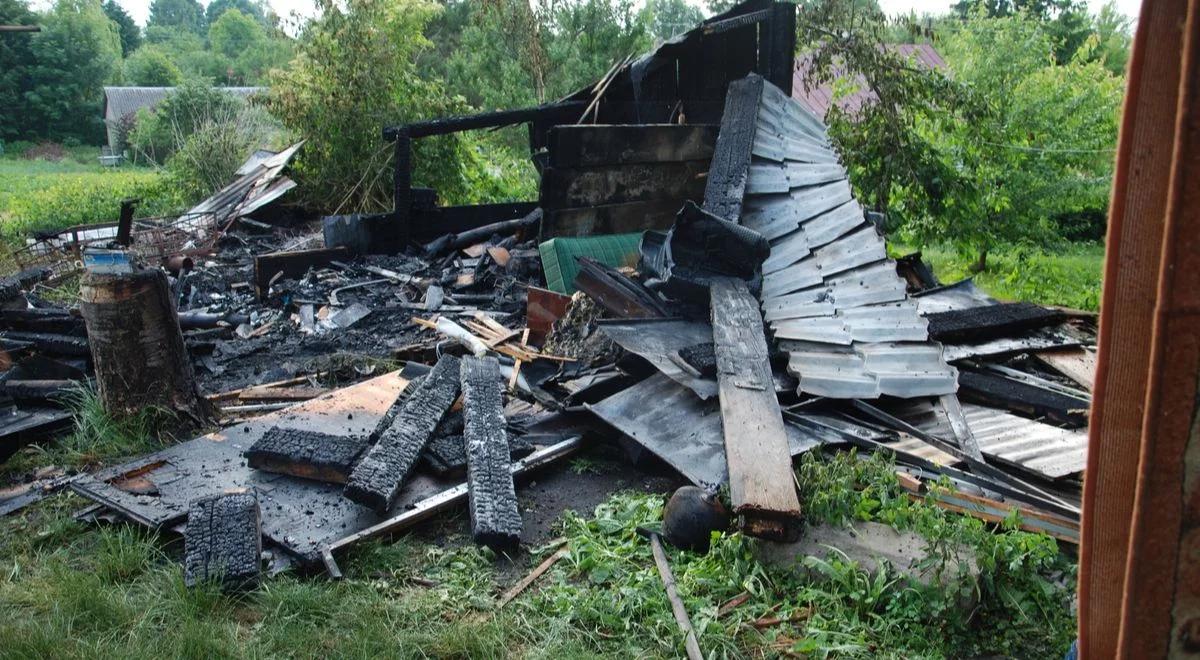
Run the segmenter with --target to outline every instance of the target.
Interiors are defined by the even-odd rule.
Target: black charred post
[[[407,243],[412,230],[410,226],[413,199],[412,182],[412,140],[407,127],[398,127],[390,137],[385,129],[385,139],[394,139],[394,217],[393,222],[398,243],[402,245]]]
[[[511,469],[509,449],[503,407],[503,382],[496,358],[467,357],[462,361],[461,378],[464,402],[464,435],[467,457],[470,511],[473,538],[478,543],[499,550],[514,548],[519,544],[522,522],[518,509]]]
[[[468,463],[464,438],[461,434],[441,436],[430,442],[422,456],[423,465],[438,477],[445,478],[456,478],[466,473]],[[518,459],[531,453],[534,449],[532,444],[522,436],[508,435],[509,455],[511,459]]]
[[[368,438],[362,435],[340,436],[309,430],[276,427],[269,430],[245,452],[248,465],[255,469],[325,482],[343,484],[347,482],[355,461],[368,446]]]
[[[7,339],[22,342],[29,342],[43,353],[52,355],[76,357],[85,357],[90,354],[88,338],[84,337],[51,333],[6,331],[2,335]]]
[[[122,200],[120,204],[120,213],[118,223],[118,228],[115,242],[121,246],[129,246],[132,241],[132,229],[135,209],[140,199],[131,198]]]
[[[441,420],[459,395],[459,359],[452,356],[443,356],[431,372],[422,378],[414,391],[406,398],[392,423],[381,435],[378,441],[352,471],[344,492],[346,498],[371,508],[383,516],[391,507],[401,488]]]
[[[198,392],[165,273],[158,269],[119,274],[86,273],[82,279],[80,310],[86,324],[99,395],[106,411],[115,415],[133,415],[150,408],[163,408],[199,423],[209,418],[209,407]]]
[[[261,558],[262,549],[260,507],[254,494],[238,493],[202,498],[191,503],[184,534],[185,542],[184,573],[185,584],[190,587],[209,580],[217,580],[225,590],[234,591],[251,588],[257,584],[261,574]]]

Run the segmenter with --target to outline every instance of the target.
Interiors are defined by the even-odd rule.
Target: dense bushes
[[[4,222],[0,224],[0,236],[9,241],[17,241],[34,232],[60,229],[72,225],[110,222],[118,219],[120,200],[131,197],[140,198],[139,216],[150,216],[178,213],[188,204],[177,187],[163,173],[149,170],[123,170],[119,171],[79,173],[61,177],[59,183],[12,198]]]

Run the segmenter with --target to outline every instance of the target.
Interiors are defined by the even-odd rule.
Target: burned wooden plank
[[[555,168],[588,167],[681,161],[710,160],[713,154],[720,126],[712,125],[691,125],[659,124],[655,125],[573,125],[557,126],[550,131],[549,153],[551,166]]]
[[[640,284],[615,270],[588,258],[579,258],[580,269],[574,282],[575,287],[586,294],[607,311],[620,318],[661,318],[669,316],[663,304]]]
[[[461,434],[441,436],[431,441],[422,455],[423,465],[440,478],[454,478],[466,473],[468,463],[465,442]],[[518,459],[532,453],[534,446],[521,436],[508,434],[509,455],[511,459]]]
[[[974,342],[1022,334],[1027,331],[1059,323],[1066,317],[1061,311],[1023,302],[982,306],[927,314],[929,338],[951,343]]]
[[[764,83],[763,78],[756,74],[729,84],[720,133],[709,169],[704,196],[704,210],[724,219],[735,220],[740,217],[751,157],[759,105]]]
[[[202,498],[191,502],[185,529],[184,581],[190,588],[204,581],[215,580],[226,590],[239,590],[252,587],[258,582],[261,572],[260,558],[262,551],[260,510],[256,496],[247,492]]]
[[[276,427],[269,430],[244,453],[250,467],[261,470],[332,483],[346,483],[356,460],[368,446],[368,437],[364,435],[337,435],[302,429]]]
[[[254,285],[260,298],[266,295],[271,280],[281,273],[283,278],[295,278],[301,276],[311,268],[319,268],[327,265],[334,261],[343,260],[351,255],[346,247],[334,247],[299,251],[270,253],[257,256],[254,263]]]
[[[1036,418],[1044,418],[1051,422],[1074,428],[1086,426],[1090,403],[1086,400],[1063,393],[1021,382],[1000,375],[962,370],[959,374],[959,399],[984,405],[1008,409]]]
[[[352,471],[344,492],[347,498],[371,508],[382,515],[391,507],[418,458],[428,443],[438,424],[457,398],[459,391],[459,359],[448,355],[442,357],[432,371],[422,379],[413,392],[407,397],[390,425],[381,435],[378,441]]]
[[[468,473],[469,505],[473,536],[476,542],[498,550],[515,548],[519,543],[522,526],[511,469],[505,417],[503,413],[503,384],[497,359],[468,357],[463,359],[461,370],[461,384],[464,402],[464,441],[466,446]]]
[[[622,164],[584,168],[550,168],[543,172],[540,197],[542,207],[549,210],[656,200],[674,200],[678,206],[685,200],[700,198],[705,188],[705,175],[709,167],[708,159],[679,162]]]
[[[800,505],[795,488],[787,435],[774,388],[767,345],[757,301],[742,281],[730,278],[714,279],[711,288],[711,313],[721,412],[730,482],[730,497],[742,531],[751,535],[775,539],[792,539],[799,531]]]
[[[3,338],[12,341],[30,343],[40,351],[47,354],[74,357],[85,357],[90,355],[88,339],[84,337],[52,333],[12,331],[4,331]]]
[[[588,207],[546,211],[540,234],[540,241],[561,236],[589,236],[593,235],[626,233],[651,229],[667,229],[673,225],[682,199],[668,199],[616,204],[604,204]]]
[[[394,140],[402,130],[407,132],[409,136],[416,138],[484,128],[500,127],[543,119],[574,121],[587,105],[580,101],[564,101],[535,107],[483,113],[473,115],[441,118],[399,126],[387,127],[383,129],[383,140]]]

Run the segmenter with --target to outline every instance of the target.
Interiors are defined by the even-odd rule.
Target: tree
[[[931,216],[949,221],[974,207],[974,191],[967,179],[940,154],[930,135],[917,129],[924,118],[937,118],[950,122],[971,123],[986,110],[970,88],[937,72],[911,63],[885,44],[892,27],[880,10],[853,0],[829,0],[803,8],[798,15],[798,40],[809,63],[805,86],[832,85],[836,99],[862,91],[870,94],[874,100],[848,109],[836,103],[825,118],[831,135],[841,151],[859,199],[868,207],[888,213],[893,224],[903,226]]]
[[[174,86],[179,84],[183,77],[182,73],[172,60],[156,46],[149,45],[137,50],[124,61],[124,76],[126,84],[141,86]]]
[[[203,7],[195,0],[154,0],[151,4],[147,26],[180,28],[198,34],[203,34],[205,26],[205,15]]]
[[[33,55],[31,47],[31,33],[11,33],[0,37],[0,140],[20,139],[28,135],[30,128],[30,116],[26,109],[25,92],[28,86],[29,67],[33,64]],[[0,0],[0,24],[15,25],[35,24],[35,17],[23,0]]]
[[[266,17],[267,13],[262,2],[253,2],[249,0],[212,0],[205,9],[206,22],[210,25],[214,24],[218,18],[231,9],[235,9],[251,17],[265,27],[271,26]]]
[[[1055,57],[1059,63],[1068,62],[1083,44],[1091,31],[1091,21],[1084,3],[1080,0],[959,0],[952,8],[961,19],[966,20],[973,16],[983,15],[989,18],[1000,18],[1021,15],[1046,24],[1046,33],[1053,43]]]
[[[347,212],[384,210],[392,207],[392,147],[378,138],[382,127],[468,111],[464,104],[447,98],[439,83],[421,78],[415,66],[419,52],[431,46],[422,33],[440,8],[428,0],[319,0],[320,16],[309,23],[297,45],[297,55],[288,69],[271,73],[268,109],[290,130],[308,140],[294,167],[296,177],[309,202],[323,210]],[[486,168],[477,143],[464,133],[414,141],[415,183],[435,187],[442,199],[450,203],[468,202],[495,190],[494,178]]]
[[[42,135],[54,139],[71,137],[95,143],[101,139],[103,126],[100,114],[103,85],[113,79],[118,70],[121,47],[116,25],[105,15],[98,0],[57,0],[51,11],[45,16],[43,31],[32,36],[31,46],[34,63],[29,69],[29,86],[24,95],[31,126],[40,127]]]
[[[1114,75],[1124,75],[1129,57],[1132,40],[1132,20],[1120,12],[1113,0],[1108,0],[1101,8],[1094,20],[1093,27],[1097,42],[1094,51],[1095,60],[1102,62]]]
[[[235,59],[241,54],[254,47],[266,39],[263,29],[253,18],[237,9],[229,9],[214,22],[209,29],[209,40],[212,50],[231,59]]]
[[[265,38],[255,43],[239,55],[233,62],[234,76],[241,85],[258,85],[265,84],[272,70],[285,67],[291,60],[294,54],[294,49],[291,40],[284,37],[277,38]]]
[[[648,0],[641,12],[640,19],[651,36],[659,40],[665,41],[698,25],[704,18],[703,14],[698,8],[684,0]]]
[[[102,6],[105,13],[117,26],[120,39],[123,57],[127,57],[140,46],[142,39],[140,29],[129,14],[113,0],[106,0]]]

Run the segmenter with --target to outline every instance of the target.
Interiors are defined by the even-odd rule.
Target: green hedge
[[[142,199],[137,211],[140,217],[175,214],[185,209],[187,202],[168,176],[161,172],[145,170],[137,171],[117,171],[79,173],[61,176],[61,180],[47,187],[10,199],[0,231],[5,240],[18,241],[35,232],[55,230],[76,225],[117,221],[121,199],[133,197]]]

